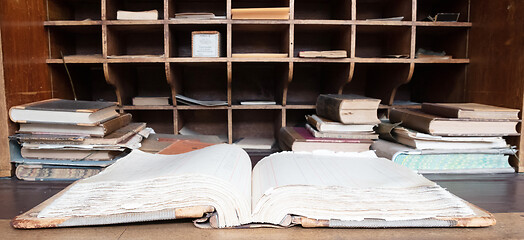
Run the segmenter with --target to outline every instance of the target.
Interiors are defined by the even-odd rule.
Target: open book
[[[109,224],[183,218],[201,218],[194,222],[221,228],[257,223],[275,226],[290,226],[300,224],[306,227],[409,227],[489,226],[496,223],[492,215],[464,201],[423,177],[386,159],[350,153],[277,153],[263,159],[252,170],[250,158],[245,151],[235,145],[219,144],[184,154],[174,155],[157,155],[134,151],[97,175],[77,182],[62,192],[31,210],[13,219],[12,224],[15,228],[35,228]]]

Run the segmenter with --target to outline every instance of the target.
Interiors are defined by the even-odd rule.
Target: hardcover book
[[[376,124],[380,123],[377,115],[377,111],[380,101],[379,99],[368,98],[363,96],[350,94],[345,95],[331,94],[322,94],[317,98],[316,107],[317,115],[346,124]]]
[[[77,101],[61,99],[49,99],[41,101],[12,107],[9,112],[10,117],[13,122],[22,123],[49,123],[72,124],[80,125],[95,126],[102,122],[120,116],[116,111],[116,104],[112,102],[81,101]]]
[[[343,124],[339,122],[334,121],[318,116],[314,114],[312,115],[306,115],[306,119],[309,124],[314,127],[319,131],[324,132],[345,132],[349,133],[354,132],[372,132],[375,124]]]
[[[135,150],[97,175],[77,182],[38,206],[12,220],[12,226],[16,228],[41,228],[98,225],[184,218],[200,218],[194,221],[197,226],[222,228],[233,227],[279,226],[284,227],[296,225],[307,227],[444,227],[487,226],[495,224],[494,216],[451,194],[441,187],[408,169],[385,159],[362,154],[346,154],[278,153],[264,158],[252,169],[250,158],[244,150],[233,145],[219,144],[183,154],[173,155],[150,154]]]
[[[305,127],[284,127],[280,129],[279,138],[279,144],[282,150],[301,151],[306,151],[310,152],[316,150],[328,150],[336,152],[357,152],[368,151],[372,141],[368,139],[350,139],[328,138],[315,138]]]
[[[519,120],[518,114],[520,110],[487,105],[483,104],[473,103],[422,103],[422,109],[424,112],[444,117],[455,118],[487,119],[498,119]]]

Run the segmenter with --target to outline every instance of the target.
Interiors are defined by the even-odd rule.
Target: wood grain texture
[[[517,0],[501,0],[499,1],[479,1],[471,5],[471,21],[473,25],[470,31],[469,48],[470,61],[468,72],[467,81],[465,85],[465,96],[467,101],[475,102],[520,109],[522,118],[524,87],[523,77],[524,73],[524,26],[522,22],[522,12],[524,12],[524,2]],[[509,139],[510,143],[517,146],[520,150],[524,149],[524,136]],[[524,152],[519,151],[520,162],[518,172],[524,172]],[[520,132],[524,130],[521,123]],[[516,158],[512,162],[517,165]]]
[[[6,91],[5,84],[3,66],[2,40],[2,39],[1,28],[0,31],[0,140],[0,153],[9,153],[9,144],[7,139],[9,135],[8,130],[9,129],[8,124],[8,111],[5,94]],[[7,177],[11,176],[11,167],[10,158],[8,154],[0,154],[0,177]]]

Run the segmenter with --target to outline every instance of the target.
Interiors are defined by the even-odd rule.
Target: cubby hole
[[[406,82],[409,76],[410,64],[386,63],[371,63],[367,64],[361,63],[356,63],[351,81],[343,87],[343,94],[355,94],[374,98],[381,99],[381,104],[387,105],[391,105],[394,97],[395,97],[395,89],[403,83]]]
[[[458,21],[461,22],[469,22],[469,0],[417,0],[417,21],[422,21],[426,20],[428,16],[435,17],[436,14],[441,13],[459,13],[460,15]]]
[[[289,0],[255,0],[257,1],[249,0],[232,0],[232,8],[259,8],[280,7],[289,7]]]
[[[232,104],[240,104],[241,101],[275,101],[277,105],[282,105],[283,85],[288,79],[289,73],[289,63],[233,63],[232,70]]]
[[[125,63],[123,64],[109,64],[109,77],[120,87],[119,91],[121,95],[123,105],[132,105],[132,97],[171,97],[171,89],[167,81],[165,69],[165,65],[157,63],[142,63],[138,64],[130,63]]]
[[[293,73],[293,81],[289,84],[287,94],[287,105],[315,105],[319,94],[334,94],[338,93],[339,88],[343,86],[343,84],[349,80],[350,67],[350,63],[295,63]]]
[[[169,18],[174,18],[175,14],[182,13],[212,13],[216,16],[226,16],[226,7],[227,5],[226,0],[200,0],[196,1],[192,0],[169,0]]]
[[[233,119],[233,126],[232,130],[233,138],[233,142],[237,142],[243,138],[258,139],[274,140],[278,135],[278,133],[282,125],[282,110],[233,110],[232,115]]]
[[[402,56],[409,57],[411,46],[411,27],[397,26],[357,26],[356,43],[356,49],[355,51],[356,57],[369,58],[384,58],[401,55]]]
[[[464,102],[464,92],[467,64],[416,64],[411,81],[405,86],[404,85],[402,91],[408,91],[410,100],[413,102],[423,103],[424,102]]]
[[[307,19],[330,20],[351,20],[351,0],[333,0],[329,1],[321,0],[303,0],[299,1],[295,1],[295,12],[294,19]]]
[[[146,123],[146,126],[151,128],[158,134],[174,134],[173,110],[127,110],[124,112],[132,114],[132,122],[142,122]]]
[[[96,26],[57,26],[53,27],[48,27],[50,54],[51,59],[62,59],[62,54],[65,56],[81,56],[102,57],[102,41],[101,26]]]
[[[226,57],[227,51],[226,52],[227,39],[227,27],[225,24],[221,25],[203,25],[184,24],[180,25],[170,25],[170,57],[192,57],[192,32],[197,31],[219,31],[219,49],[220,57]]]
[[[429,50],[435,52],[445,52],[445,56],[450,56],[453,58],[457,58],[461,59],[468,58],[467,53],[468,28],[452,27],[417,27],[416,31],[417,31],[416,51],[422,48],[422,49]]]
[[[342,25],[295,25],[294,52],[294,56],[298,57],[300,51],[318,51],[341,50],[346,50],[348,56],[350,56],[351,46],[351,27]]]
[[[67,69],[71,77],[70,81],[68,74],[63,64],[50,64],[49,66],[50,76],[53,83],[54,92],[56,93],[57,97],[72,99],[74,96],[71,85],[72,81],[75,91],[78,100],[97,101],[107,101],[116,102],[117,100],[115,88],[107,83],[105,78],[102,64],[67,64]]]
[[[72,20],[101,20],[101,0],[78,0],[74,1],[66,0],[47,0],[47,21]]]
[[[228,130],[228,115],[227,110],[218,110],[178,110],[177,118],[178,120],[178,129],[180,134],[189,135],[195,134],[204,135],[216,135],[225,142],[227,142]]]
[[[237,25],[233,25],[232,40],[232,50],[233,54],[252,53],[280,53],[289,54],[289,25],[279,24],[270,25],[258,24],[241,24]]]
[[[357,20],[378,19],[388,18],[395,17],[404,17],[402,21],[411,21],[412,17],[412,0],[357,0],[356,7],[357,16],[356,17]]]
[[[316,114],[316,110],[314,109],[286,109],[286,127],[305,127],[307,121],[306,120],[306,115],[311,115]]]
[[[106,0],[107,8],[107,20],[117,20],[117,10],[132,11],[142,11],[157,10],[159,19],[164,19],[164,0]]]
[[[158,25],[113,25],[108,27],[107,53],[108,57],[133,56],[157,56],[159,57],[164,55],[164,31],[163,25]]]
[[[171,75],[176,88],[177,94],[180,94],[184,96],[198,100],[213,101],[227,101],[227,63],[171,63]]]

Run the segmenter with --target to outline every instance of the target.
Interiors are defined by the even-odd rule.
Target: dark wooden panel
[[[2,33],[2,44],[6,105],[6,110],[12,106],[43,99],[51,98],[52,94],[52,84],[49,80],[45,60],[47,56],[46,34],[43,25],[45,18],[45,14],[44,1],[24,0],[17,1],[0,1],[0,26]],[[17,129],[17,125],[7,121],[10,136]],[[6,165],[8,151],[2,151],[1,165]]]
[[[8,111],[6,104],[5,91],[5,86],[3,66],[2,42],[1,37],[1,29],[0,32],[0,119],[8,119],[7,111]],[[5,121],[0,121],[0,138],[3,139],[0,143],[0,152],[9,152],[9,147],[7,138],[8,136],[8,123]],[[9,160],[9,156],[6,154],[2,154],[4,155],[0,155],[0,177],[5,177],[11,175],[11,165]]]
[[[499,1],[476,1],[471,6],[471,20],[473,25],[470,31],[469,54],[471,61],[469,66],[468,77],[465,89],[466,100],[469,101],[513,108],[523,109],[524,81],[524,27],[522,15],[524,8],[524,2],[519,0],[501,0]],[[511,143],[519,146],[520,150],[524,148],[523,137],[511,139]],[[524,164],[521,160],[519,171],[524,171]],[[519,158],[524,159],[524,154],[519,150]],[[521,125],[520,130],[523,130]]]

